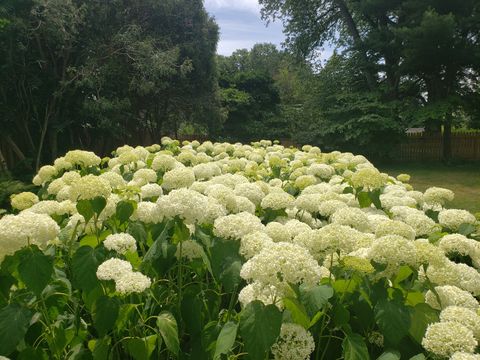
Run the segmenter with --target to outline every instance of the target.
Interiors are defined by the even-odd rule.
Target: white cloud
[[[212,10],[219,9],[247,10],[256,14],[259,14],[260,10],[260,6],[257,0],[205,0],[205,7]]]

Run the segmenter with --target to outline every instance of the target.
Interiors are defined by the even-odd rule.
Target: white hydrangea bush
[[[420,348],[427,358],[476,359],[480,330],[480,272],[479,222],[472,213],[448,207],[455,194],[449,190],[432,186],[423,193],[412,188],[408,173],[393,177],[378,170],[364,156],[338,152],[324,153],[317,147],[288,148],[267,139],[249,144],[188,141],[182,142],[165,137],[157,144],[146,147],[124,145],[104,159],[89,151],[73,150],[40,169],[32,181],[39,191],[15,194],[11,198],[11,212],[0,218],[0,333],[7,335],[0,345],[0,356],[57,358],[79,352],[96,356],[105,350],[114,359],[137,357],[140,346],[150,358],[236,358],[248,354],[250,359],[379,358],[386,352],[396,352],[400,358],[412,358]],[[58,343],[58,331],[76,334]]]

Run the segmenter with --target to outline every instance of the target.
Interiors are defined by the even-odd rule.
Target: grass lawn
[[[449,166],[436,163],[412,164],[406,163],[405,164],[379,165],[378,168],[382,171],[394,176],[396,176],[401,173],[406,173],[411,175],[411,184],[416,190],[423,191],[432,186],[443,187],[452,190],[455,194],[455,199],[446,207],[453,208],[459,208],[468,210],[473,213],[480,212],[480,165],[453,165]]]

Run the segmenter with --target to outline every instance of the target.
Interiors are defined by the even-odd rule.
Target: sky
[[[255,43],[274,43],[279,49],[285,39],[282,22],[278,20],[267,25],[261,18],[259,0],[205,0],[205,6],[208,12],[214,16],[220,28],[220,40],[218,45],[217,54],[228,56],[238,49],[251,49]],[[323,63],[333,54],[333,47],[326,45],[322,52],[318,54]]]
[[[205,0],[205,6],[208,12],[214,16],[220,28],[220,39],[217,52],[222,55],[231,55],[235,50],[244,48],[251,49],[255,43],[260,43],[267,42],[276,44],[279,48],[285,37],[282,31],[283,27],[280,21],[272,22],[267,26],[260,16],[260,7],[257,0]]]

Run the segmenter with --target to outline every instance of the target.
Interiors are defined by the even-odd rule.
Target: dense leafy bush
[[[182,144],[165,137],[161,144],[144,147],[120,146],[111,158],[100,159],[93,153],[76,150],[40,169],[33,182],[41,188],[38,194],[23,192],[10,200],[14,213],[0,218],[0,355],[23,359],[223,359],[309,359],[418,359],[433,358],[474,359],[480,333],[479,304],[475,297],[480,294],[478,223],[474,216],[462,210],[444,208],[454,194],[447,189],[429,188],[424,194],[410,188],[408,174],[394,178],[379,172],[365,157],[341,152],[322,153],[318,147],[288,148],[263,141],[249,145],[192,141]]]

